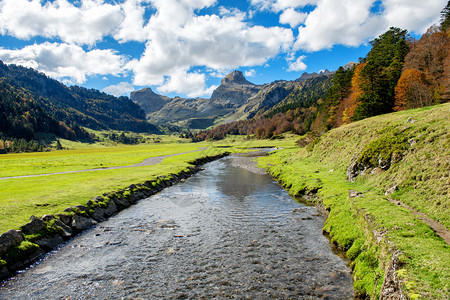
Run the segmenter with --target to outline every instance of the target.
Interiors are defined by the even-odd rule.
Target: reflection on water
[[[296,202],[277,184],[267,175],[256,174],[245,169],[231,166],[233,158],[226,158],[206,165],[207,169],[186,181],[140,202],[74,239],[31,269],[7,282],[0,290],[0,299],[49,299],[68,298],[72,299],[99,298],[145,298],[178,299],[241,298],[351,299],[353,295],[351,276],[345,262],[332,253],[327,240],[321,234],[323,219],[314,207],[308,207]]]

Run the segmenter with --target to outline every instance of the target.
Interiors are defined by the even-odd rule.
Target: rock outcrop
[[[222,108],[235,109],[240,107],[245,104],[248,99],[256,95],[260,90],[262,86],[256,85],[246,80],[241,71],[234,71],[221,80],[221,85],[211,94],[211,106],[215,108]]]
[[[140,90],[132,92],[130,96],[130,99],[141,106],[147,114],[161,110],[171,99],[168,97],[157,94],[153,92],[151,88],[145,88]]]

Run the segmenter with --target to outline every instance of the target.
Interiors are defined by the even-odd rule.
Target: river
[[[316,208],[296,202],[268,175],[243,166],[248,166],[248,158],[232,156],[205,165],[205,170],[186,180],[136,204],[71,240],[58,250],[49,254],[42,260],[3,284],[0,290],[0,299],[137,299],[268,299],[354,299],[351,275],[345,261],[333,252],[328,240],[320,233],[324,220]]]

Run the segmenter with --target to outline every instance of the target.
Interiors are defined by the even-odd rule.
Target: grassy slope
[[[429,226],[423,223],[409,211],[388,201],[384,192],[394,185],[398,186],[397,192],[389,196],[407,204],[449,228],[450,185],[449,178],[449,154],[450,104],[385,115],[360,121],[331,131],[322,136],[319,143],[309,151],[305,148],[292,148],[283,150],[269,157],[261,159],[260,163],[264,166],[286,186],[292,194],[302,194],[317,190],[322,205],[330,212],[323,231],[329,233],[332,240],[343,248],[352,262],[355,289],[361,294],[367,295],[374,299],[378,297],[386,269],[394,250],[399,250],[403,253],[400,257],[401,266],[397,274],[402,280],[402,288],[410,298],[445,299],[449,296],[450,276],[450,248],[443,240],[436,236]],[[361,176],[353,183],[346,181],[346,170],[355,154],[359,154],[370,142],[378,139],[384,134],[391,131],[396,132],[409,141],[403,159],[384,172]],[[349,189],[363,191],[363,197],[349,198]],[[416,122],[407,122],[410,116]]]

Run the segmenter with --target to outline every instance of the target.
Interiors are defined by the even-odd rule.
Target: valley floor
[[[373,299],[395,293],[413,299],[448,299],[450,286],[450,247],[424,220],[423,216],[441,227],[444,233],[450,229],[450,179],[448,171],[450,167],[450,104],[437,106],[374,117],[329,131],[302,149],[296,145],[299,136],[289,136],[279,140],[248,140],[243,137],[229,137],[221,142],[152,144],[57,151],[46,153],[0,155],[0,177],[22,176],[136,165],[148,158],[165,157],[160,163],[129,168],[108,169],[101,172],[87,172],[25,178],[3,179],[0,189],[0,232],[19,227],[28,222],[29,217],[62,212],[67,207],[83,204],[92,197],[128,186],[186,170],[195,159],[227,152],[243,152],[255,147],[275,147],[279,149],[274,154],[259,159],[260,166],[265,167],[293,195],[302,196],[321,207],[328,217],[323,230],[339,248],[345,251],[353,271],[354,287],[359,294]],[[353,174],[354,182],[347,180],[348,172]],[[385,166],[385,160],[389,160],[389,166]]]

